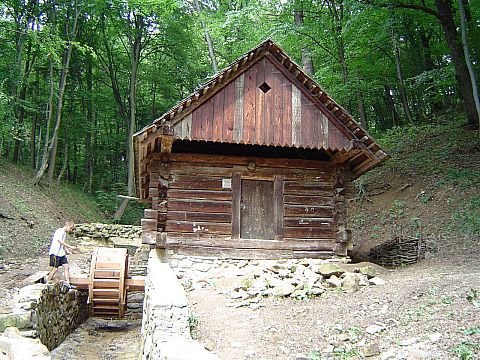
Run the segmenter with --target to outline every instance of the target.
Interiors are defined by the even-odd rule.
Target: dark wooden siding
[[[245,249],[254,249],[290,251],[316,252],[324,254],[332,253],[335,247],[334,224],[333,220],[334,208],[334,189],[333,185],[335,170],[334,166],[326,162],[279,159],[254,159],[256,158],[181,154],[172,154],[170,160],[170,180],[167,195],[167,218],[165,231],[167,232],[167,247],[183,247],[188,246]],[[232,239],[232,216],[239,212],[234,209],[240,205],[233,199],[230,182],[238,181],[235,176],[241,179],[268,180],[278,183],[275,188],[283,194],[283,207],[277,213],[282,219],[275,219],[275,226],[282,225],[282,230],[276,228],[275,232],[282,235],[275,240],[269,239]],[[253,160],[256,164],[255,170],[251,171],[246,168]]]
[[[175,138],[182,139],[214,141],[264,145],[289,146],[308,148],[321,148],[335,150],[349,149],[349,137],[337,127],[344,125],[335,124],[329,120],[316,104],[314,99],[278,67],[273,59],[263,58],[256,63],[189,114],[175,125]],[[259,87],[263,84],[267,84],[270,89],[265,92]]]

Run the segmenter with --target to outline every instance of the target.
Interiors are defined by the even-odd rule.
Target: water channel
[[[52,360],[75,360],[79,359],[94,360],[136,360],[140,358],[141,336],[141,320],[107,320],[96,318],[89,318],[62,342],[56,349],[52,350],[51,354]]]

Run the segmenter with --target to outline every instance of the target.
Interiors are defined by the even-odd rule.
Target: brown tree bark
[[[309,75],[312,76],[314,75],[314,68],[311,53],[307,46],[304,44],[302,44],[302,50],[301,48],[302,58],[302,63],[304,71]],[[304,25],[304,14],[303,10],[294,10],[294,16],[295,24],[298,28],[302,28]]]
[[[218,73],[219,69],[218,70],[218,65],[215,54],[214,45],[207,27],[205,21],[201,19],[200,21],[205,33],[205,40],[207,44],[209,56],[210,57],[214,74]],[[195,8],[197,12],[201,17],[202,10],[201,6],[198,0],[194,0],[194,1]]]

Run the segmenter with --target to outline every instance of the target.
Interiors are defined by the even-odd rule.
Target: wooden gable
[[[332,150],[348,150],[351,146],[350,141],[353,137],[343,125],[337,121],[328,118],[328,114],[318,103],[298,82],[290,73],[282,70],[282,66],[275,58],[265,55],[228,83],[216,93],[175,124],[174,129],[174,139],[198,140],[218,142],[296,147]]]

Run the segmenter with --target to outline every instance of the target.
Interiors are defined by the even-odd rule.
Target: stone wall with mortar
[[[191,338],[189,323],[189,313],[185,291],[167,262],[164,262],[164,253],[160,250],[151,250],[149,258],[145,292],[145,298],[142,322],[142,359],[169,359],[186,360],[190,359],[205,360],[215,360],[219,358],[207,350],[198,342]]]
[[[70,289],[62,283],[52,285],[40,284],[29,285],[21,289],[15,300],[15,305],[11,313],[0,314],[0,331],[4,332],[8,328],[18,328],[20,337],[29,338],[38,338],[50,351],[57,346],[88,317],[87,302],[87,292]]]

